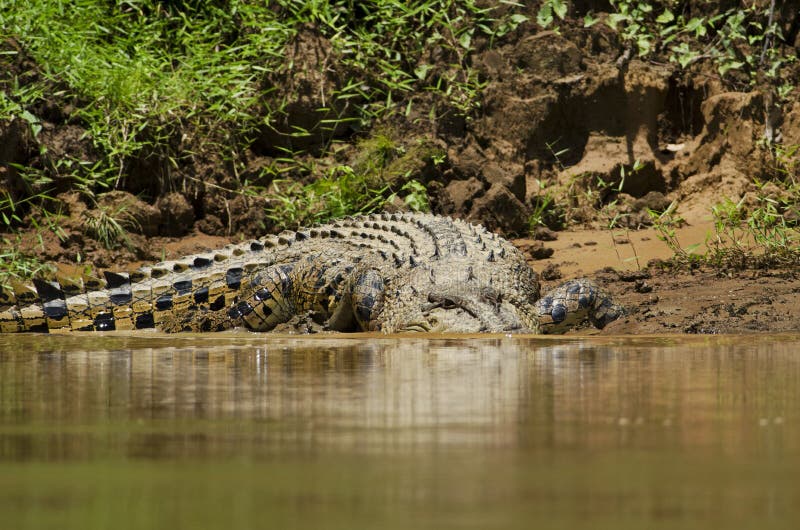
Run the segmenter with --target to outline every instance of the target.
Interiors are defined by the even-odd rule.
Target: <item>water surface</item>
[[[3,528],[200,528],[691,528],[796,527],[800,520],[800,336],[623,338],[423,337],[334,336],[302,338],[229,333],[194,336],[134,335],[0,336],[0,520]]]

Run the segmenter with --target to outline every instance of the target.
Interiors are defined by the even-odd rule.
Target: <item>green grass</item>
[[[131,247],[131,243],[128,233],[128,229],[140,229],[139,223],[127,209],[127,205],[123,203],[115,207],[106,206],[95,204],[96,208],[84,211],[82,215],[87,233],[107,249],[115,249],[122,246]]]
[[[267,211],[267,217],[280,226],[288,228],[296,228],[310,225],[349,215],[374,213],[381,210],[398,199],[411,211],[428,211],[427,190],[423,184],[415,180],[406,181],[397,191],[393,191],[391,186],[378,184],[366,174],[358,173],[350,166],[341,165],[331,168],[323,177],[305,185],[293,181],[279,180],[273,182],[273,186],[267,196],[270,201]]]
[[[219,127],[233,135],[243,133],[255,127],[255,108],[261,95],[257,83],[263,65],[280,61],[280,51],[290,36],[289,27],[274,24],[246,3],[231,12],[207,2],[202,9],[182,11],[160,7],[160,2],[122,2],[115,5],[102,2],[56,2],[48,0],[36,0],[29,2],[2,2],[4,35],[18,39],[36,61],[48,81],[63,88],[63,97],[76,97],[79,103],[75,116],[85,125],[104,162],[84,175],[94,190],[124,187],[126,161],[146,148],[154,148],[172,156],[183,155],[171,152],[169,141],[187,129],[196,127],[207,131]],[[238,29],[245,35],[232,43],[229,35]],[[19,105],[17,94],[12,90],[6,98]]]
[[[3,237],[0,241],[0,291],[7,290],[11,290],[12,283],[24,281],[34,277],[40,277],[54,272],[53,266],[45,263],[37,259],[24,254],[18,250],[19,244],[19,240],[12,241]]]

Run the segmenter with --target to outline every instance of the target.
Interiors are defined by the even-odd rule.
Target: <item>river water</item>
[[[0,527],[5,528],[103,529],[152,528],[615,528],[775,528],[800,526],[800,336],[656,337],[651,338],[431,337],[322,336],[298,338],[235,333],[169,336],[141,333],[133,335],[0,336]]]

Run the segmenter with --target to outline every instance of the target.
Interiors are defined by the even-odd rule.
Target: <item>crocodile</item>
[[[311,331],[448,332],[508,332],[559,333],[586,319],[600,328],[625,313],[597,284],[585,279],[571,280],[542,295],[537,273],[529,267],[522,253],[507,240],[478,225],[433,214],[386,213],[350,217],[309,228],[227,246],[223,249],[154,264],[129,273],[105,272],[105,280],[69,284],[35,279],[31,287],[0,291],[0,333],[128,330],[154,328],[166,331],[217,331],[240,327],[255,331],[282,330],[290,322]]]

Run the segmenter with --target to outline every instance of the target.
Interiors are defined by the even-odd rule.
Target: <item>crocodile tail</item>
[[[65,331],[70,329],[70,321],[68,313],[65,294],[60,284],[56,281],[47,281],[35,279],[33,281],[40,299],[40,307],[45,319],[47,330],[52,332]]]
[[[62,333],[70,331],[128,329],[144,327],[153,327],[152,316],[143,318],[134,312],[129,275],[122,273],[106,273],[104,283],[99,279],[78,280],[72,279],[63,284],[57,281],[33,279],[33,285],[15,284],[12,289],[7,290],[3,299],[6,303],[14,302],[13,306],[0,309],[0,333],[29,332],[41,332]],[[143,304],[150,308],[150,291],[148,290]]]
[[[20,312],[16,307],[11,307],[0,312],[0,333],[13,333],[26,331],[25,326],[25,321]]]
[[[128,330],[154,327],[152,291],[149,285],[132,286],[130,273],[104,272],[105,284],[98,280],[84,286],[77,295],[65,297],[67,321],[58,323],[63,327],[57,329],[69,329],[75,331],[93,331]],[[45,302],[45,312],[50,316]]]
[[[180,312],[167,314],[159,323],[159,329],[164,332],[168,333],[185,332],[189,331],[194,332],[222,331],[232,329],[235,325],[229,315],[227,310],[211,310],[205,307],[193,307]]]
[[[13,280],[4,285],[0,295],[0,333],[12,333],[30,331],[48,331],[44,313],[37,290],[33,285]]]

